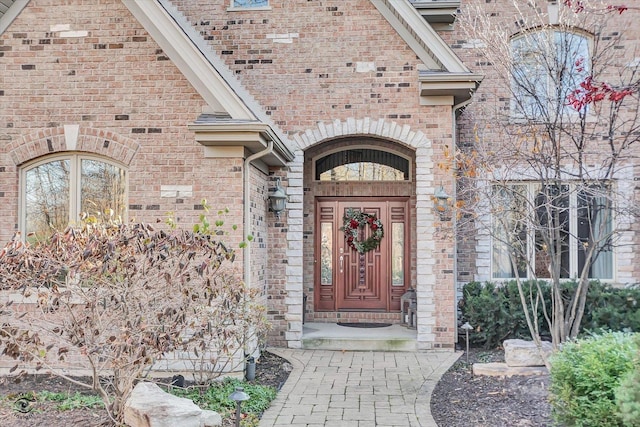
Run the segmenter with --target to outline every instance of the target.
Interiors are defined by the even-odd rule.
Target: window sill
[[[227,8],[227,12],[234,12],[253,11],[270,11],[273,9],[269,6],[261,6],[259,7],[231,7]]]

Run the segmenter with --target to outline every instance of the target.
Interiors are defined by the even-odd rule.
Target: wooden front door
[[[400,307],[400,298],[406,289],[408,252],[408,203],[406,198],[390,199],[364,198],[323,199],[318,200],[316,206],[315,293],[315,311],[398,311]],[[375,215],[383,224],[384,236],[376,249],[363,253],[359,253],[348,245],[344,231],[340,230],[344,223],[344,217],[349,209]],[[366,226],[362,230],[359,239],[363,241],[371,236],[371,228]]]

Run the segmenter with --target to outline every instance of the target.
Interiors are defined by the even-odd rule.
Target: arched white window
[[[46,236],[54,230],[62,230],[79,219],[82,212],[93,215],[110,211],[124,219],[126,211],[126,170],[115,163],[93,156],[78,154],[55,155],[26,165],[21,171],[21,219],[20,229],[27,235],[34,233],[38,236]]]
[[[585,34],[553,28],[527,30],[511,38],[512,69],[511,80],[512,91],[511,110],[513,118],[548,121],[557,115],[573,111],[567,104],[567,97],[578,88],[590,73],[590,40]]]

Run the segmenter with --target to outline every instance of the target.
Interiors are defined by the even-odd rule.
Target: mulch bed
[[[469,364],[465,353],[458,360],[442,377],[434,389],[431,401],[431,412],[439,427],[488,427],[507,426],[511,427],[552,426],[551,409],[548,398],[549,376],[515,376],[508,378],[472,376],[472,363],[504,362],[504,352],[500,350],[491,350],[469,349]]]

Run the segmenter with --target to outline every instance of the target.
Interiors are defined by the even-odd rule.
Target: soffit
[[[27,4],[30,0],[0,0],[0,34],[3,34],[11,23],[18,15],[21,11]]]
[[[451,30],[460,6],[460,0],[409,0],[424,19],[436,29],[441,30]]]
[[[449,98],[454,105],[467,101],[480,83],[482,76],[472,73],[438,34],[431,25],[418,10],[417,5],[424,10],[428,6],[436,6],[437,1],[432,3],[427,0],[418,1],[406,0],[370,0],[397,32],[414,51],[427,69],[420,71],[420,97],[430,97],[432,101],[426,101],[426,105],[433,105],[445,102]],[[453,7],[452,2],[441,2],[442,6]]]

